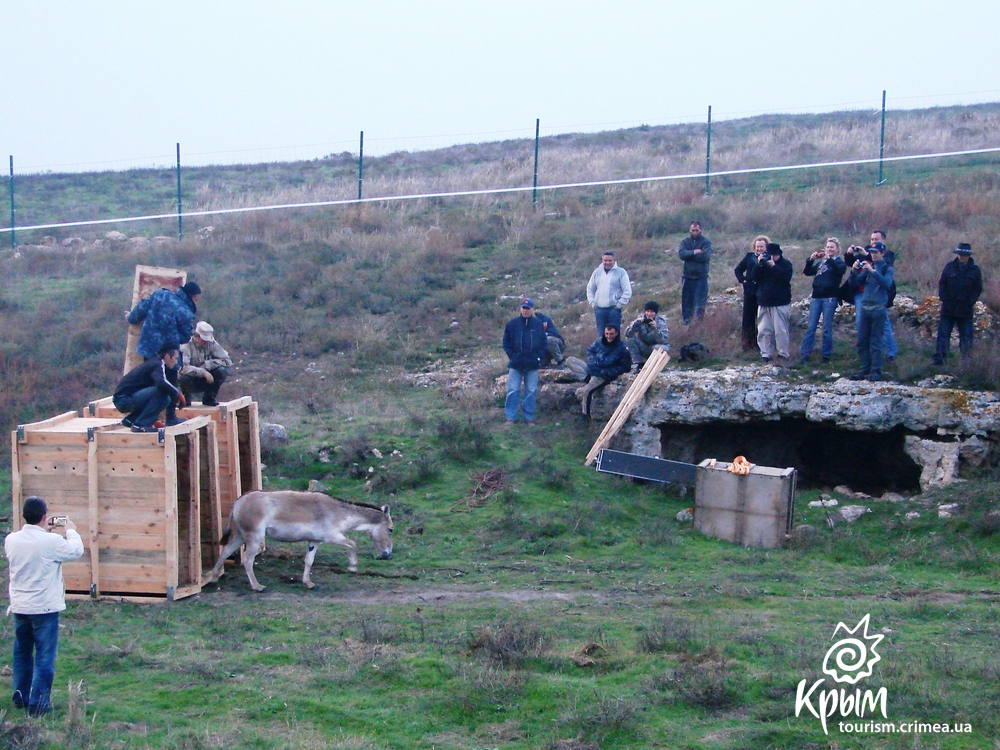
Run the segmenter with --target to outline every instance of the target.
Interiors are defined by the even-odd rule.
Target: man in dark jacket
[[[702,319],[707,306],[709,269],[712,247],[710,240],[702,234],[702,223],[696,220],[691,223],[689,230],[690,236],[683,239],[678,249],[678,255],[684,261],[682,276],[682,318],[685,324],[689,324],[692,316]]]
[[[175,378],[179,355],[178,346],[171,342],[161,346],[157,358],[148,360],[125,375],[119,382],[113,395],[113,404],[118,411],[127,415],[122,421],[122,425],[129,426],[134,433],[156,432],[153,423],[161,411],[176,403],[180,395],[180,391],[171,375]],[[167,426],[173,426],[186,420],[172,416],[171,410],[166,421]]]
[[[587,371],[590,378],[587,385],[577,391],[577,396],[582,398],[582,410],[585,415],[589,414],[591,398],[594,390],[610,382],[620,375],[630,372],[632,368],[632,361],[628,350],[620,337],[618,328],[613,325],[607,325],[603,335],[588,347]]]
[[[143,323],[136,351],[147,360],[157,358],[157,353],[164,344],[172,342],[177,346],[189,342],[195,328],[197,304],[202,291],[196,282],[188,282],[175,292],[163,287],[138,303],[125,317],[130,324]]]
[[[535,317],[542,323],[546,335],[547,353],[542,359],[542,367],[550,367],[553,363],[557,367],[561,367],[565,361],[565,341],[551,317],[536,310]]]
[[[792,264],[783,257],[783,251],[778,243],[769,243],[764,252],[751,272],[750,277],[757,285],[758,323],[758,342],[763,360],[769,363],[777,356],[785,360],[789,359],[789,327],[791,292],[791,279],[794,272]]]
[[[503,348],[509,359],[508,381],[505,405],[506,421],[511,424],[516,421],[520,407],[524,423],[533,423],[539,377],[538,373],[542,359],[548,352],[544,325],[535,315],[535,308],[532,299],[526,298],[521,301],[520,315],[507,323],[503,337]],[[522,382],[524,386],[524,399],[521,399]]]
[[[972,251],[970,243],[960,243],[954,251],[956,258],[945,266],[939,281],[939,295],[941,302],[941,310],[937,337],[936,350],[931,363],[941,366],[947,358],[953,329],[957,325],[959,333],[960,349],[963,360],[967,360],[971,355],[974,337],[974,306],[982,292],[983,285],[981,270],[972,259]]]
[[[804,275],[814,277],[807,330],[801,346],[800,354],[803,364],[809,360],[814,346],[816,331],[821,314],[823,321],[823,334],[821,351],[823,363],[829,362],[833,351],[833,319],[839,300],[839,289],[847,267],[845,262],[840,256],[840,241],[835,237],[830,237],[826,241],[824,250],[813,253],[806,262]]]

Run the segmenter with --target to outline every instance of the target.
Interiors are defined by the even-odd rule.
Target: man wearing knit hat
[[[659,314],[659,304],[652,300],[646,303],[643,313],[630,324],[624,334],[626,345],[636,370],[640,370],[654,350],[658,347],[669,351],[668,337],[669,333],[666,317]]]
[[[952,251],[957,257],[946,265],[939,281],[939,295],[941,302],[941,310],[937,337],[936,350],[931,363],[941,366],[947,358],[953,329],[957,325],[959,333],[960,349],[963,360],[967,360],[971,356],[974,336],[974,306],[982,292],[983,286],[981,270],[972,259],[972,251],[970,243],[961,243]]]

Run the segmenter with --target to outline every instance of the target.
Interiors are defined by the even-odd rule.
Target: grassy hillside
[[[988,282],[986,302],[1000,306],[996,273],[1000,204],[995,159],[979,156],[890,166],[880,188],[871,166],[714,179],[709,198],[702,180],[546,193],[533,212],[529,196],[429,200],[187,221],[184,242],[136,240],[173,232],[175,224],[119,226],[133,239],[95,242],[107,229],[53,233],[54,248],[23,232],[19,251],[0,253],[0,423],[10,428],[108,396],[120,374],[133,269],[139,263],[185,268],[205,291],[199,309],[238,362],[222,396],[253,395],[267,420],[287,425],[291,443],[264,456],[268,486],[301,488],[315,478],[343,497],[391,503],[397,525],[393,561],[362,560],[361,568],[387,577],[347,576],[341,552],[321,546],[311,593],[298,586],[302,549],[272,544],[257,566],[268,593],[253,596],[240,570],[192,600],[168,606],[74,603],[65,614],[55,717],[30,727],[11,713],[0,724],[0,743],[11,747],[508,748],[984,748],[1000,731],[993,685],[998,665],[996,476],[991,468],[960,488],[898,503],[882,502],[854,525],[828,526],[824,509],[806,508],[819,489],[799,492],[796,518],[817,530],[783,551],[744,550],[702,536],[673,519],[691,499],[656,487],[609,478],[581,466],[594,432],[576,413],[543,413],[538,428],[508,431],[490,385],[506,369],[498,339],[524,293],[557,320],[576,356],[593,340],[593,320],[583,288],[603,249],[613,248],[637,285],[629,316],[655,297],[667,311],[674,347],[696,340],[710,344],[714,365],[754,360],[738,350],[738,306],[715,305],[702,324],[679,324],[680,266],[675,249],[691,218],[702,218],[717,250],[710,280],[714,295],[735,283],[731,271],[759,231],[781,243],[797,270],[828,235],[863,242],[874,227],[887,229],[902,293],[928,294],[957,241],[971,241]],[[817,679],[837,621],[853,626],[865,613],[885,639],[871,686],[888,690],[890,719],[970,723],[972,735],[824,735],[815,718],[794,716],[796,684]],[[756,118],[713,126],[713,169],[867,157],[877,153],[877,119],[867,112]],[[686,126],[550,138],[542,143],[542,183],[699,171],[704,165],[702,129]],[[368,195],[530,184],[531,143],[519,141],[389,156],[366,163]],[[356,190],[353,157],[341,155],[307,163],[186,170],[187,207],[220,207],[350,197]],[[22,221],[53,221],[171,210],[172,173],[135,172],[21,177]],[[996,146],[999,106],[892,113],[889,154]],[[474,387],[453,393],[407,384],[401,374],[467,361]],[[890,375],[909,382],[929,374],[930,343],[901,327],[901,355]],[[997,349],[983,344],[971,366],[953,371],[965,385],[996,387]],[[788,377],[821,379],[854,366],[852,341],[841,334],[829,369],[792,368]],[[492,468],[506,471],[508,487],[481,504],[470,499],[476,477]],[[939,520],[936,505],[959,501],[960,515]],[[794,295],[808,296],[809,280],[796,273]],[[0,469],[0,496],[9,501],[9,472]],[[10,620],[3,626],[0,651],[11,649]],[[65,687],[81,680],[87,693],[73,698]],[[73,235],[85,242],[65,248],[58,241]]]

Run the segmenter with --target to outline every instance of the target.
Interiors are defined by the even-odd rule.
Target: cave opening
[[[877,497],[887,491],[911,493],[920,491],[921,467],[904,451],[905,428],[897,427],[887,432],[857,432],[798,418],[748,423],[719,422],[700,425],[659,424],[662,458],[695,464],[709,457],[729,462],[739,455],[758,465],[779,468],[793,467],[797,470],[799,487],[833,487],[841,484]]]

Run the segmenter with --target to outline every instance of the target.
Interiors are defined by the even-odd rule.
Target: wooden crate
[[[188,419],[205,415],[216,424],[215,437],[218,447],[219,478],[218,483],[222,518],[227,519],[234,503],[244,493],[262,488],[258,406],[249,395],[210,407],[203,406],[197,402],[192,406],[177,411],[178,415]],[[111,397],[89,403],[87,410],[92,417],[121,419],[123,415],[115,409]]]
[[[794,468],[781,469],[768,467],[753,466],[749,474],[734,474],[727,470],[730,464],[712,459],[707,459],[698,464],[695,487],[694,527],[705,534],[749,547],[777,548],[782,546],[792,524],[797,473]]]
[[[62,564],[67,593],[95,597],[159,597],[174,600],[200,592],[202,573],[216,563],[221,523],[218,486],[217,425],[206,415],[154,433],[134,433],[120,425],[120,418],[81,418],[73,411],[41,422],[21,425],[12,434],[12,493],[15,531],[23,525],[21,510],[25,498],[34,495],[44,498],[51,515],[70,515],[83,539],[86,553],[79,561]]]

